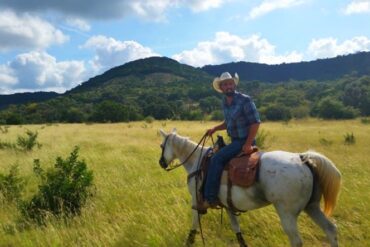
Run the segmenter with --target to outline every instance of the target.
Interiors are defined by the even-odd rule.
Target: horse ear
[[[162,136],[163,137],[165,138],[167,135],[167,134],[164,130],[160,129],[160,131],[159,129],[160,133]]]
[[[177,129],[175,128],[173,128],[172,133],[176,134],[177,133]]]

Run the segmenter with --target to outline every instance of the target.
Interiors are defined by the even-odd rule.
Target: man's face
[[[230,79],[231,80],[227,80],[223,81],[220,85],[220,88],[224,94],[226,94],[228,96],[232,96],[235,92],[236,85],[235,84],[234,80]]]

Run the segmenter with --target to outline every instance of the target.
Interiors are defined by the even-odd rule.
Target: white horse
[[[338,247],[336,226],[328,218],[335,206],[341,183],[341,174],[332,162],[325,156],[315,152],[295,153],[280,151],[262,153],[258,181],[250,187],[246,188],[236,186],[232,186],[232,201],[235,207],[244,211],[256,209],[273,204],[280,218],[284,231],[288,235],[291,247],[297,247],[302,246],[302,241],[297,228],[297,217],[303,209],[325,233],[332,247]],[[175,130],[168,134],[161,130],[163,141],[161,145],[162,151],[160,162],[162,168],[167,169],[175,159],[179,159],[189,175],[196,171],[198,162],[201,156],[205,155],[206,148],[193,142],[186,138],[176,134]],[[237,216],[230,210],[226,209],[231,222],[231,226],[238,239],[240,246],[247,246],[242,237]],[[198,211],[192,210],[192,227],[188,236],[187,243],[192,245],[199,225]],[[188,180],[188,188],[192,198],[192,205],[196,205],[196,186],[195,175]],[[221,184],[218,196],[223,205],[227,205],[227,184]],[[325,204],[323,212],[320,208],[320,201],[323,194]]]

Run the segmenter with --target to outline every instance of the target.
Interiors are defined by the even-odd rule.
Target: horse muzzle
[[[159,161],[160,166],[164,169],[165,169],[169,166],[168,165],[164,157],[162,156]]]

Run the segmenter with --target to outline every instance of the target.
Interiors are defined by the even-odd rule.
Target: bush
[[[334,142],[325,138],[320,138],[319,142],[324,146],[331,146],[333,143]]]
[[[224,116],[223,111],[220,110],[216,110],[212,112],[211,116],[211,120],[215,121],[218,120],[216,121],[220,121],[224,120]]]
[[[366,118],[362,118],[361,121],[362,124],[370,124],[370,119]]]
[[[41,146],[42,145],[37,142],[38,132],[33,132],[29,130],[26,131],[26,135],[25,137],[21,136],[18,136],[17,141],[17,145],[22,149],[27,151],[32,150],[36,145],[39,149]]]
[[[286,121],[291,119],[292,117],[290,110],[290,108],[280,104],[271,104],[261,110],[262,115],[268,120],[275,121],[283,120]]]
[[[355,139],[355,135],[354,137],[353,133],[346,133],[344,136],[344,144],[347,145],[351,145],[355,144],[356,140]]]
[[[145,117],[144,121],[149,124],[154,122],[155,121],[154,117],[150,116],[146,116],[148,117]]]
[[[7,133],[8,133],[9,126],[0,126],[0,132],[4,134]]]
[[[320,117],[324,119],[350,119],[354,118],[359,115],[359,114],[358,110],[357,110],[352,107],[348,106],[344,106],[343,103],[333,98],[327,97],[326,97],[319,102],[317,108],[319,118]]]
[[[13,165],[10,169],[8,174],[6,175],[0,173],[0,192],[3,196],[5,200],[9,202],[18,200],[19,199],[24,188],[25,182],[24,178],[19,177],[19,170],[17,165]]]
[[[264,149],[267,148],[266,143],[267,140],[269,135],[269,132],[265,131],[262,129],[257,132],[256,140],[256,144],[260,149]]]
[[[6,142],[0,140],[0,149],[7,149],[5,148],[9,149],[16,148],[16,145],[14,143]]]
[[[78,152],[79,148],[76,146],[70,155],[65,161],[60,157],[57,158],[53,169],[45,171],[41,168],[40,160],[34,160],[34,173],[40,178],[41,182],[38,193],[32,197],[30,201],[21,203],[21,210],[23,215],[40,223],[44,222],[45,217],[49,214],[57,216],[72,216],[80,213],[82,206],[84,206],[88,198],[92,196],[93,176],[93,172],[87,168],[86,162],[78,160]]]

